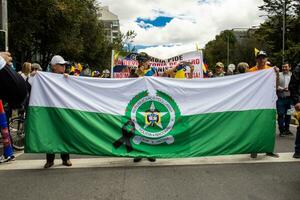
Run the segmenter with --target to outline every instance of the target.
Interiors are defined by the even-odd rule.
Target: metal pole
[[[1,15],[2,19],[2,28],[5,32],[5,50],[8,51],[8,23],[7,18],[8,20],[7,15],[7,0],[2,0],[2,17]]]
[[[284,0],[283,3],[283,20],[282,35],[282,64],[284,64],[285,60],[285,38],[286,22],[286,1]]]
[[[229,34],[227,34],[227,67],[229,64],[229,52],[230,48],[229,39]]]

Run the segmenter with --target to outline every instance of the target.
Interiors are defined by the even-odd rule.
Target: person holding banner
[[[138,75],[138,77],[149,76],[158,76],[158,73],[156,68],[150,66],[150,56],[146,53],[142,52],[137,55],[137,58],[136,58],[139,64],[139,65],[136,71],[136,75]],[[139,162],[143,159],[139,157],[136,158],[134,158],[133,162]],[[157,160],[154,158],[149,158],[147,159],[151,162],[155,162]]]
[[[137,55],[137,58],[136,58],[139,64],[138,69],[137,67],[136,74],[139,76],[137,77],[150,76],[158,76],[158,73],[156,68],[150,66],[150,56],[146,53],[142,52]]]
[[[186,72],[188,69],[189,67],[189,71],[188,78],[192,79],[193,77],[194,67],[191,63],[187,62],[181,62],[176,66],[170,69],[165,71],[163,76],[170,76],[172,78],[183,79],[187,78],[186,76]]]
[[[257,62],[256,66],[253,67],[248,70],[248,72],[255,72],[257,71],[271,68],[271,67],[267,65],[267,55],[265,51],[259,51],[256,57],[256,62]],[[279,155],[273,152],[267,152],[266,155],[272,157],[278,158],[279,156]],[[274,69],[277,75],[276,84],[277,85],[278,85],[278,74],[277,69],[275,66]],[[257,153],[251,153],[251,158],[255,158],[257,157]],[[275,87],[277,88],[277,86]]]
[[[27,90],[25,80],[17,73],[13,69],[11,65],[12,63],[12,58],[10,52],[0,52],[0,128],[2,137],[3,149],[3,156],[0,157],[0,163],[9,161],[14,159],[14,155],[11,138],[8,127],[8,118],[6,115],[3,105],[2,100],[13,106],[19,105],[23,103],[27,95]]]
[[[64,74],[65,70],[65,67],[67,63],[61,56],[57,55],[55,55],[51,60],[50,65],[51,63],[51,68],[53,73],[62,74],[66,77],[69,76]],[[46,154],[46,162],[44,166],[45,169],[52,167],[54,164],[55,154],[48,154],[50,153]],[[62,164],[69,167],[70,166],[72,166],[72,163],[70,162],[70,158],[69,154],[61,154]]]

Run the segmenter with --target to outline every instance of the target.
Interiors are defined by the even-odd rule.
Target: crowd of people
[[[278,125],[280,133],[280,137],[284,137],[292,135],[290,128],[291,115],[295,114],[295,118],[299,120],[300,104],[300,64],[294,68],[294,72],[291,72],[291,66],[287,63],[282,64],[282,71],[280,72],[279,68],[273,66],[274,69],[277,75],[277,91],[278,99],[277,103]],[[25,62],[22,67],[21,71],[17,73],[13,71],[11,66],[12,58],[8,52],[0,52],[0,99],[7,102],[11,105],[24,104],[28,98],[31,79],[37,72],[42,70],[41,66],[36,63],[32,63]],[[91,71],[87,64],[82,66],[80,63],[75,63],[71,64],[65,61],[63,57],[56,55],[50,60],[50,71],[53,73],[64,74],[65,78],[71,75],[80,76],[86,76],[104,78],[110,78],[110,70],[104,70],[102,74],[98,71]],[[264,51],[260,51],[256,57],[256,66],[250,68],[248,64],[244,62],[239,63],[236,68],[229,67],[226,73],[223,62],[218,62],[216,63],[214,72],[210,71],[207,74],[208,78],[214,78],[237,74],[252,72],[267,69],[272,67],[268,61],[267,55]],[[158,76],[158,70],[154,67],[150,66],[150,57],[145,53],[139,53],[137,59],[139,66],[130,70],[130,78],[149,76]],[[192,78],[194,67],[191,63],[185,62],[181,62],[176,66],[166,70],[163,74],[164,77],[177,78]],[[300,128],[298,127],[297,131],[294,158],[300,158]],[[55,155],[53,154],[47,154],[44,168],[53,167]],[[66,166],[72,166],[69,154],[61,154],[62,164]],[[268,156],[278,157],[278,154],[271,152],[266,152]],[[134,162],[139,162],[143,158],[134,158]],[[155,162],[155,158],[148,158],[148,161]],[[251,157],[254,158],[258,155],[252,152]],[[188,69],[189,75],[185,76]],[[8,155],[3,155],[6,160]]]

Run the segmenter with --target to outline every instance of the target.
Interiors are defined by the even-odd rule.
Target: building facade
[[[103,6],[105,7],[101,7],[98,14],[99,19],[103,22],[106,35],[107,39],[112,42],[118,37],[120,36],[121,32],[120,33],[120,28],[118,16],[113,13],[109,11],[109,7],[107,6]]]

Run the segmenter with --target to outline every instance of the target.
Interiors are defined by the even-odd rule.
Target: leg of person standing
[[[291,101],[290,97],[287,97],[286,101],[286,105],[285,108],[286,106],[285,119],[285,135],[293,135],[291,131],[290,133],[290,127],[291,117],[291,113],[289,111],[291,108]]]
[[[61,154],[62,164],[66,166],[72,166],[72,163],[70,162],[70,158],[69,154]]]
[[[285,135],[285,118],[284,120],[285,110],[284,99],[279,97],[276,103],[278,117],[277,121],[278,119],[278,124],[280,133],[280,137],[284,137]]]
[[[55,154],[46,154],[46,164],[44,166],[45,169],[52,167],[54,164]]]
[[[297,129],[296,139],[295,144],[295,153],[293,157],[296,158],[300,158],[300,124]]]

